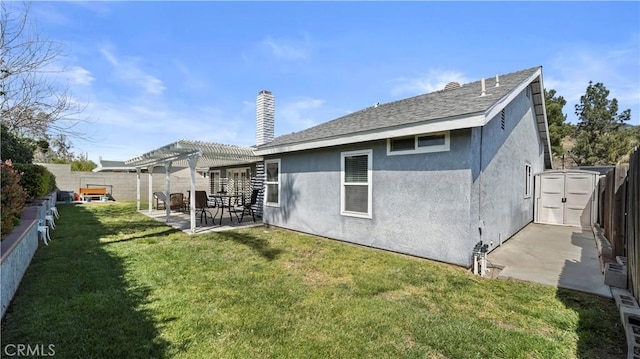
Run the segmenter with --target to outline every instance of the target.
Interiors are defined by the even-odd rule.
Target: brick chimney
[[[266,90],[263,90],[259,92],[256,103],[256,145],[259,146],[273,141],[274,137],[274,98],[271,92]]]

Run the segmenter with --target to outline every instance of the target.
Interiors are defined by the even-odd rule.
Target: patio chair
[[[186,208],[184,198],[184,194],[182,193],[171,193],[170,196],[170,208],[171,210],[175,210],[184,211]]]
[[[195,191],[195,201],[196,215],[200,212],[200,222],[202,222],[202,218],[204,215],[205,223],[207,225],[207,214],[211,217],[213,223],[214,217],[208,208],[213,208],[209,204],[209,199],[207,195],[206,191]]]
[[[167,203],[166,197],[164,192],[154,192],[153,195],[154,198],[156,203],[155,205],[155,209],[165,209],[166,207],[166,201]],[[162,204],[162,208],[160,208],[160,204]]]
[[[254,189],[251,194],[250,201],[247,203],[243,203],[241,206],[234,208],[233,212],[235,212],[237,218],[237,213],[241,213],[241,216],[238,223],[242,223],[245,213],[249,214],[253,217],[253,222],[256,222],[255,215],[253,207],[257,202],[257,197],[259,193],[260,189]]]

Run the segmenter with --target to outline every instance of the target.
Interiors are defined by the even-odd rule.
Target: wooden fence
[[[600,226],[603,227],[605,236],[611,243],[613,256],[625,256],[627,260],[629,283],[629,290],[636,298],[640,298],[640,148],[636,148],[630,157],[629,164],[619,165],[607,173],[606,177],[600,180],[599,191],[600,198],[599,219]]]

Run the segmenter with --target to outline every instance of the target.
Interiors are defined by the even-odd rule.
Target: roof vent
[[[449,82],[444,88],[445,92],[447,90],[457,89],[455,88],[459,88],[462,86],[459,83],[454,81],[455,82]]]

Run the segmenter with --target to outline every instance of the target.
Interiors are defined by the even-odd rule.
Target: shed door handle
[[[562,201],[561,199],[562,203],[566,203],[567,199],[566,198],[562,198]]]

